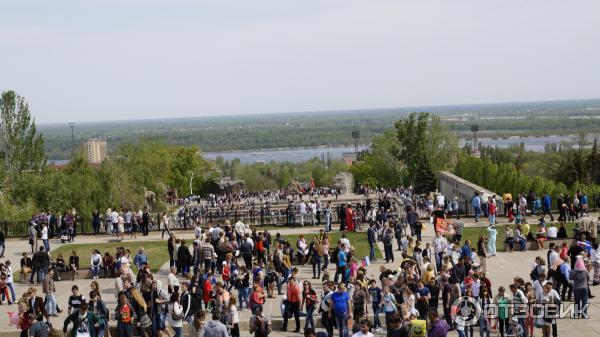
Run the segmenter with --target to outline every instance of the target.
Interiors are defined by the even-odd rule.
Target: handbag
[[[145,314],[141,316],[139,320],[140,326],[140,327],[144,328],[148,328],[152,326],[152,322],[147,313],[145,313]]]

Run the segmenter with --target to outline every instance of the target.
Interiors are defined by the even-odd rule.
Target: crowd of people
[[[89,251],[91,281],[89,292],[73,286],[63,327],[65,333],[70,326],[72,337],[100,337],[108,334],[109,321],[115,321],[118,337],[141,336],[182,336],[184,328],[189,336],[240,336],[240,312],[250,310],[249,331],[257,337],[268,336],[272,329],[273,303],[281,309],[283,331],[288,331],[288,320],[295,320],[293,334],[303,330],[306,336],[372,336],[373,332],[395,337],[421,336],[442,337],[454,329],[460,337],[473,336],[474,329],[487,336],[495,329],[500,336],[532,336],[538,328],[544,337],[557,336],[558,317],[537,315],[535,303],[555,312],[572,299],[577,308],[575,318],[586,317],[590,286],[600,283],[600,251],[596,242],[594,222],[576,227],[574,240],[568,242],[565,228],[550,230],[556,223],[546,222],[542,211],[537,233],[527,227],[528,207],[515,211],[515,219],[510,218],[510,205],[506,205],[508,220],[518,223],[506,226],[505,245],[522,248],[522,240],[535,242],[543,249],[545,240],[539,240],[543,228],[545,237],[551,232],[565,240],[551,243],[546,256],[538,256],[527,277],[516,276],[510,284],[495,284],[488,274],[488,260],[496,255],[497,218],[494,210],[496,198],[491,197],[485,202],[489,221],[487,233],[474,242],[463,238],[464,224],[453,203],[442,195],[418,196],[403,190],[376,191],[378,198],[354,205],[341,202],[335,209],[330,202],[319,205],[319,199],[299,200],[292,206],[301,215],[300,225],[325,225],[313,234],[303,234],[290,238],[251,226],[238,219],[209,223],[199,221],[190,226],[195,238],[186,240],[186,231],[175,233],[169,225],[169,219],[164,213],[160,225],[168,239],[164,247],[168,253],[170,270],[166,279],[159,279],[149,266],[163,261],[150,261],[142,246],[134,253],[121,246],[114,252]],[[42,284],[42,294],[32,286],[18,300],[14,291],[10,260],[0,265],[0,299],[18,304],[18,323],[23,333],[34,336],[44,322],[61,312],[55,297],[55,282],[87,272],[80,268],[79,254],[88,258],[87,252],[72,251],[67,260],[61,255],[54,256],[42,237],[42,242],[30,242],[35,249],[32,259],[25,252],[21,261],[21,278]],[[146,234],[151,219],[146,209],[136,213],[111,211],[106,213],[111,225],[105,229],[116,236],[129,230]],[[109,309],[101,295],[98,278],[114,278],[116,306]],[[368,257],[356,255],[357,242],[351,242],[349,233],[362,231],[370,249]],[[461,312],[473,304],[482,310],[468,325]],[[332,242],[333,214],[337,215],[340,237]],[[431,239],[424,238],[424,226],[432,226],[436,235]],[[385,263],[378,263],[377,246],[382,243]],[[52,218],[46,217],[48,223],[40,220],[42,236]],[[372,263],[376,263],[380,271],[374,272]]]

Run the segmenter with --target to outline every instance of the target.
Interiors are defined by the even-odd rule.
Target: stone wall
[[[472,210],[469,202],[478,190],[483,197],[482,201],[487,200],[488,196],[496,195],[497,205],[499,214],[503,213],[503,205],[501,196],[494,192],[488,190],[467,180],[461,178],[447,171],[443,171],[439,173],[439,192],[444,195],[447,200],[453,200],[456,196],[463,211],[465,210],[465,205],[467,205],[467,210],[468,214],[472,214]]]

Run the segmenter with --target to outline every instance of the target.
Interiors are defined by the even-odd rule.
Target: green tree
[[[28,105],[24,98],[20,96],[13,91],[6,91],[2,93],[0,101],[0,126],[1,142],[0,147],[2,151],[9,184],[14,190],[16,179],[18,174],[25,170],[41,170],[45,164],[44,153],[44,140],[41,134],[37,132],[35,121],[31,116]]]
[[[399,145],[398,158],[406,165],[408,180],[414,187],[431,188],[437,186],[437,173],[441,170],[451,167],[452,162],[458,152],[456,136],[451,133],[441,122],[437,116],[432,116],[428,113],[421,112],[420,114],[412,113],[406,118],[397,122],[395,126]],[[426,193],[433,190],[419,190],[415,189],[418,193]]]

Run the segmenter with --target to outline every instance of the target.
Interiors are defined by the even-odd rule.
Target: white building
[[[107,144],[106,140],[100,139],[90,139],[86,141],[86,146],[87,152],[88,162],[92,164],[97,164],[101,163],[106,159],[107,155]]]

